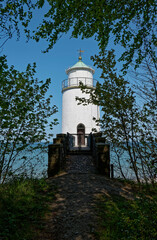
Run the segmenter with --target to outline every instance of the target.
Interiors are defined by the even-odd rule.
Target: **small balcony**
[[[79,87],[80,83],[83,83],[85,85],[89,88],[96,88],[96,85],[98,81],[95,79],[87,77],[72,77],[74,78],[69,78],[62,81],[62,91],[67,90],[65,89]]]

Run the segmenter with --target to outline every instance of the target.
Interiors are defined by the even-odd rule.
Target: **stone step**
[[[71,150],[67,153],[70,155],[92,155],[92,152],[89,150]]]

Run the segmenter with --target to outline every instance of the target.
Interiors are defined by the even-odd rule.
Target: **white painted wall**
[[[82,92],[79,88],[73,88],[66,90],[63,92],[62,103],[62,133],[68,133],[66,132],[73,133],[77,133],[77,125],[82,122],[85,126],[85,134],[90,134],[88,133],[92,132],[92,128],[96,128],[98,131],[100,130],[93,119],[94,116],[98,120],[100,115],[99,112],[99,107],[91,104],[86,106],[81,105],[77,105],[78,101],[75,100],[76,96],[83,98],[83,97],[87,98],[87,94],[83,93]]]
[[[87,94],[81,92],[83,91],[77,87],[75,87],[78,80],[83,82],[85,85],[85,78],[86,80],[86,85],[91,86],[93,86],[93,73],[94,71],[90,68],[82,69],[84,68],[72,68],[68,73],[68,81],[72,87],[65,90],[63,90],[62,101],[62,133],[67,133],[67,132],[75,134],[77,133],[77,127],[79,123],[81,123],[85,125],[85,134],[90,134],[88,133],[92,132],[92,128],[96,128],[98,132],[100,129],[96,124],[92,117],[94,117],[99,120],[100,116],[99,107],[91,104],[86,106],[80,105],[78,105],[78,101],[76,101],[76,96],[83,98],[83,97],[87,98]]]
[[[69,72],[68,77],[68,78],[75,77],[86,77],[93,78],[93,75],[91,70],[83,69],[73,69]]]

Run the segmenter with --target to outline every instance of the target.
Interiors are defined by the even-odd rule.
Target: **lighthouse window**
[[[77,128],[80,129],[84,129],[86,127],[82,124],[79,124]]]

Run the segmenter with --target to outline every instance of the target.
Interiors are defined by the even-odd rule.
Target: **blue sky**
[[[27,44],[24,34],[21,30],[21,36],[18,42],[15,36],[6,42],[0,54],[3,55],[4,53],[7,57],[8,65],[14,65],[17,70],[21,71],[25,71],[27,64],[30,63],[36,62],[37,66],[37,72],[36,77],[42,80],[47,78],[51,78],[51,84],[48,93],[53,95],[52,104],[58,105],[58,112],[55,117],[59,119],[59,125],[54,128],[54,134],[61,133],[61,123],[62,101],[61,84],[63,80],[67,78],[65,71],[67,68],[75,64],[78,60],[78,51],[80,48],[85,51],[83,55],[83,62],[88,65],[93,66],[93,63],[90,59],[91,56],[99,52],[98,43],[92,38],[83,40],[70,38],[70,33],[66,35],[63,35],[61,39],[55,44],[53,49],[52,49],[47,53],[42,53],[42,50],[45,50],[47,45],[46,41],[42,40],[37,43],[31,39]],[[39,13],[35,13],[33,20],[30,26],[32,30],[38,24],[40,20],[44,10],[42,8]],[[100,75],[100,70],[96,69],[95,73],[94,78],[98,80]],[[117,48],[117,55],[119,55],[120,48]],[[112,47],[113,44],[112,41],[108,44]]]
[[[36,43],[31,40],[30,42],[26,43],[25,39],[20,38],[20,40],[16,42],[16,38],[10,40],[5,44],[1,55],[4,54],[7,56],[8,65],[14,65],[17,70],[21,71],[25,71],[27,64],[30,63],[36,62],[37,66],[36,71],[37,69],[36,77],[42,80],[47,78],[51,78],[51,84],[48,92],[49,96],[51,93],[53,96],[52,104],[58,105],[58,112],[55,117],[57,117],[59,121],[59,125],[54,128],[54,134],[61,132],[61,122],[62,100],[61,86],[62,80],[67,78],[65,71],[67,68],[75,64],[78,60],[78,51],[76,50],[81,49],[85,51],[83,55],[83,61],[88,65],[93,66],[93,62],[90,59],[91,56],[98,52],[97,42],[92,39],[85,40],[75,39],[70,39],[68,35],[66,35],[59,40],[54,47],[54,48],[47,53],[42,53],[41,50],[44,49],[45,44],[41,42],[42,43]],[[95,73],[94,78],[99,79],[100,71],[97,70]]]

